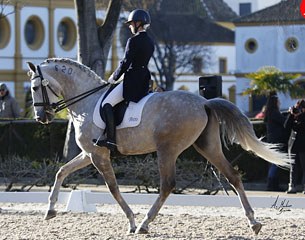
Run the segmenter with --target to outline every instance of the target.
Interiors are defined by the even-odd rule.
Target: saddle
[[[117,126],[121,124],[123,120],[125,113],[129,104],[129,102],[127,101],[123,101],[117,104],[113,107],[114,119],[115,125]],[[115,87],[117,85],[111,85],[111,86],[103,96],[100,106],[99,112],[102,119],[105,123],[105,117],[103,111],[102,104],[105,99],[109,94]]]
[[[130,127],[135,127],[139,125],[141,121],[142,112],[145,104],[150,97],[157,93],[149,93],[148,95],[143,98],[137,103],[130,101],[131,102],[123,101],[118,104],[114,106],[114,113],[115,123],[117,127],[117,129],[120,129]],[[103,94],[97,102],[94,110],[93,117],[93,121],[96,126],[102,129],[105,129],[104,115],[102,112],[102,102],[113,89],[115,87],[113,86],[104,94]]]

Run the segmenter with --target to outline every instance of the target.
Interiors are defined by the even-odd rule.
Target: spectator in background
[[[256,119],[264,119],[266,110],[266,105],[264,105],[259,113],[258,112],[255,116]]]
[[[298,173],[302,173],[302,182],[304,193],[305,195],[305,100],[303,99],[297,102],[293,107],[289,108],[289,114],[286,122],[286,126],[291,128],[294,133],[295,134],[290,136],[295,138],[291,142],[291,146],[287,146],[291,148],[291,152],[295,155],[293,155],[295,161],[292,165],[290,171],[290,179],[288,188],[287,193],[296,193],[297,191],[296,187],[298,178]]]
[[[20,109],[17,102],[14,97],[12,97],[5,83],[0,83],[0,118],[16,118],[20,117]]]
[[[286,118],[280,111],[280,102],[276,93],[272,92],[269,96],[267,100],[264,121],[266,123],[267,135],[267,142],[272,143],[281,144],[281,151],[285,151],[285,148],[287,144],[286,135],[284,125]],[[271,164],[268,171],[267,190],[271,191],[275,191],[279,190],[278,168],[275,164]]]

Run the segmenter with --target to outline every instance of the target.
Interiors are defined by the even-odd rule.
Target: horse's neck
[[[63,91],[62,93],[65,101],[80,95],[96,87],[100,86],[100,83],[94,77],[90,77],[87,73],[83,72],[79,67],[70,65],[67,62],[59,67],[66,66],[62,69],[55,70],[54,78],[58,81]],[[78,115],[81,113],[87,112],[90,114],[92,108],[93,110],[95,100],[91,97],[87,97],[75,103],[68,108],[72,115]],[[49,70],[54,72],[55,64],[53,66],[51,65]]]
[[[62,85],[64,93],[64,97],[66,98],[70,98],[83,93],[92,89],[99,86],[101,84],[96,81],[94,81],[88,77],[82,77],[82,75],[75,74],[74,76],[64,76],[66,77],[61,79],[63,79]]]

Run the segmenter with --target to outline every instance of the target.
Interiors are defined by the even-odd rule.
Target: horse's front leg
[[[103,154],[102,158],[99,156],[92,156],[92,162],[99,172],[103,177],[110,191],[114,198],[118,203],[126,215],[129,220],[130,225],[129,226],[128,233],[134,233],[136,229],[134,213],[133,212],[123,198],[119,190],[115,175],[113,169],[110,159],[110,154],[108,150],[107,153]]]
[[[88,156],[83,156],[85,155],[81,153],[78,155],[59,169],[56,175],[54,184],[52,188],[52,190],[49,196],[48,208],[44,217],[45,221],[55,217],[56,215],[55,205],[58,199],[59,191],[62,184],[64,180],[69,174],[87,166],[92,163]]]

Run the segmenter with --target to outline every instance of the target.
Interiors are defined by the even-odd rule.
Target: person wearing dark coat
[[[287,193],[296,193],[297,191],[296,187],[298,179],[298,174],[301,173],[302,175],[302,182],[304,194],[305,194],[305,100],[303,99],[298,101],[295,106],[289,109],[289,114],[287,118],[286,125],[291,128],[294,133],[293,137],[294,137],[291,148],[291,152],[294,158],[294,162],[291,167],[290,172],[290,176],[288,188]]]
[[[20,116],[20,108],[17,102],[14,97],[10,94],[9,90],[5,83],[0,83],[0,118],[19,118]]]
[[[93,143],[101,147],[106,147],[114,151],[116,148],[115,126],[113,112],[113,107],[120,102],[124,100],[128,102],[130,101],[137,102],[149,93],[149,86],[151,75],[148,68],[148,64],[154,52],[154,44],[152,40],[148,35],[146,31],[151,22],[149,13],[141,9],[136,9],[130,13],[126,24],[128,24],[133,36],[129,38],[126,45],[124,57],[117,68],[107,81],[111,84],[115,84],[123,75],[123,81],[116,86],[103,101],[102,106],[102,110],[105,116],[107,139],[99,140],[93,139]]]
[[[276,94],[270,94],[267,101],[264,122],[266,123],[267,135],[267,142],[270,143],[281,144],[281,151],[285,151],[285,146],[287,145],[287,141],[285,135],[285,130],[284,126],[286,118],[280,111],[280,102]],[[279,190],[278,168],[275,164],[271,164],[268,171],[267,190],[271,191],[275,191]]]

